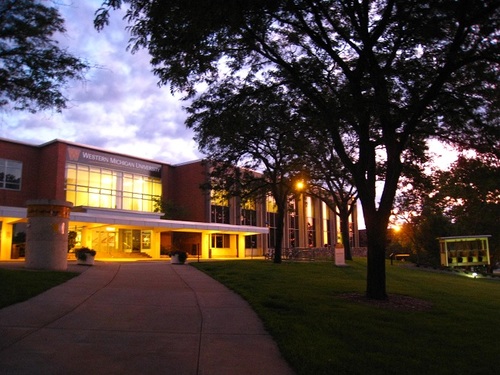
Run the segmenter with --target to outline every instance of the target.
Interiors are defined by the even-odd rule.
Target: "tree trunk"
[[[358,197],[362,205],[366,228],[368,253],[367,256],[367,272],[366,295],[368,298],[380,300],[387,299],[386,284],[386,259],[387,229],[399,178],[401,174],[401,164],[399,158],[399,154],[395,154],[394,148],[388,148],[388,153],[386,171],[384,185],[380,199],[377,199],[376,192],[375,165],[374,158],[372,160],[372,168],[368,168],[370,178],[366,179],[362,172],[355,176],[358,188]]]
[[[282,248],[284,232],[284,227],[286,207],[282,205],[278,205],[277,219],[276,236],[276,241],[275,245],[273,263],[282,263]]]
[[[343,205],[337,209],[339,209],[340,227],[345,256],[345,260],[352,260],[351,247],[349,235],[349,217],[350,213],[348,207]]]
[[[375,200],[370,195],[364,196],[360,193],[359,197],[363,207],[363,213],[365,220],[368,252],[367,257],[367,285],[366,294],[368,298],[377,299],[387,299],[386,286],[385,259],[386,260],[387,229],[392,207],[391,195],[395,194],[396,188],[396,183],[390,186],[386,183],[378,209],[374,204]]]
[[[345,256],[345,260],[352,260],[351,247],[349,235],[349,221],[341,218],[340,221],[341,233]]]
[[[368,253],[367,268],[366,296],[373,299],[382,300],[387,299],[386,286],[385,254],[386,242],[386,231],[387,224],[383,225],[376,220],[368,220],[366,223]]]
[[[276,263],[280,263],[282,262],[282,258],[281,254],[282,254],[283,233],[283,228],[278,226],[276,230],[276,239],[274,251],[274,255],[273,262]]]

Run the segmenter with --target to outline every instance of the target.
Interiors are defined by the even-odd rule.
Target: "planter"
[[[171,258],[170,263],[173,264],[183,264],[185,263],[185,259],[181,259],[182,257],[178,254],[174,254],[170,256],[172,257]]]
[[[82,265],[86,265],[90,266],[94,264],[94,260],[96,253],[96,251],[87,247],[82,247],[82,248],[75,250],[75,256],[77,260],[77,264]]]
[[[87,254],[85,259],[77,259],[77,264],[80,265],[85,265],[90,266],[94,265],[94,262],[95,256],[93,256],[89,254]]]

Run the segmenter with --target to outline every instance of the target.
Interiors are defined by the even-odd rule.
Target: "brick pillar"
[[[25,262],[26,268],[33,269],[56,270],[67,271],[68,233],[68,229],[70,213],[73,204],[70,202],[58,200],[40,199],[42,200],[32,200],[27,202],[27,213],[28,221],[26,237],[26,255]]]

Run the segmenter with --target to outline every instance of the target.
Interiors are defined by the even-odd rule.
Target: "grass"
[[[76,273],[57,271],[36,271],[20,270],[0,269],[0,308],[24,301],[37,295],[80,274]]]
[[[346,267],[338,268],[327,262],[274,264],[268,261],[230,261],[190,263],[234,290],[247,300],[263,321],[267,329],[277,342],[283,355],[298,374],[464,374],[495,373],[500,370],[500,281],[466,278],[449,273],[429,272],[401,266],[387,266],[387,293],[410,296],[433,303],[429,311],[400,311],[352,301],[339,296],[346,293],[363,293],[365,289],[366,271],[366,259],[356,259]]]

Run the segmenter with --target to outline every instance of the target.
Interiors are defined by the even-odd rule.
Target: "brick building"
[[[192,257],[209,258],[240,258],[261,256],[273,247],[275,227],[275,209],[272,199],[264,198],[259,202],[240,204],[236,198],[226,202],[215,199],[200,187],[208,178],[208,166],[201,161],[172,165],[161,162],[133,157],[67,141],[56,140],[40,145],[33,145],[0,138],[0,260],[21,257],[12,240],[26,229],[26,201],[41,199],[69,201],[74,205],[70,215],[69,231],[76,232],[76,247],[85,246],[95,249],[101,258],[128,255],[146,256],[157,259],[173,249],[186,250]],[[285,229],[284,247],[319,247],[339,241],[338,221],[334,213],[322,202],[307,196],[292,203]],[[162,219],[163,213],[155,212],[159,198],[175,210],[174,219]],[[357,220],[353,220],[352,242],[356,246]]]

